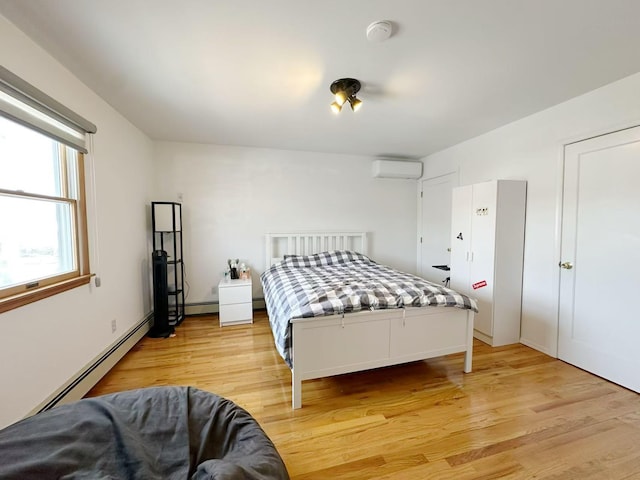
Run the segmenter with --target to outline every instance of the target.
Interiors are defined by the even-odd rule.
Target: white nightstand
[[[244,280],[239,279],[229,280],[222,279],[218,285],[219,307],[219,314],[220,326],[247,323],[253,323],[252,300],[252,279]]]

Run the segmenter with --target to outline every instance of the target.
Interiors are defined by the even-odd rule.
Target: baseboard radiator
[[[153,317],[153,313],[148,313],[145,318],[131,328],[113,344],[99,355],[75,376],[29,413],[28,416],[48,410],[56,406],[75,401],[81,399],[134,345],[147,334]]]
[[[185,305],[185,313],[187,316],[192,315],[200,315],[218,313],[219,311],[219,302],[201,302],[199,303],[189,303]],[[253,300],[252,304],[254,310],[266,309],[265,303],[263,298],[258,298]]]

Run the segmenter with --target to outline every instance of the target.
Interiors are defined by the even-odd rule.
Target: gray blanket
[[[273,444],[251,415],[230,401],[210,393],[188,387],[159,387],[130,391],[82,400],[72,404],[64,405],[23,420],[0,431],[0,479],[207,479],[228,480],[246,479],[265,480],[288,479],[286,467]]]

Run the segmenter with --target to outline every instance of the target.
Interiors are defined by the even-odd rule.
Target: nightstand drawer
[[[226,286],[219,288],[219,304],[225,304],[250,303],[252,299],[252,287],[249,283],[248,285],[232,286]]]
[[[221,326],[225,324],[238,323],[251,323],[253,319],[252,304],[250,303],[237,303],[239,304],[220,305],[219,314],[219,318]]]

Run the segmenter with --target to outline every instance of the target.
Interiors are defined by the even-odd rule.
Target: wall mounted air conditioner
[[[422,173],[422,162],[408,161],[376,160],[373,163],[373,176],[379,178],[417,179],[421,177]]]

